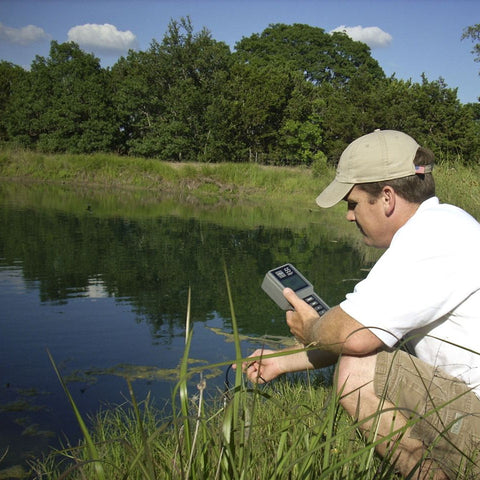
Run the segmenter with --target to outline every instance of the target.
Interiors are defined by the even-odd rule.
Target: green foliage
[[[217,137],[211,133],[215,125],[210,123],[209,109],[222,84],[227,71],[230,59],[230,50],[224,43],[214,41],[206,29],[195,35],[190,21],[187,17],[179,22],[172,21],[161,44],[153,40],[148,52],[131,52],[127,58],[122,58],[112,69],[115,97],[121,116],[121,129],[124,142],[123,149],[130,154],[154,157],[159,157],[164,160],[183,161],[208,160],[212,139]]]
[[[464,29],[463,35],[461,40],[470,38],[472,41],[476,41],[478,43],[475,43],[472,50],[472,54],[474,55],[474,59],[476,62],[480,62],[480,24],[475,24]]]
[[[84,53],[75,43],[58,44],[55,40],[51,43],[50,56],[46,58],[37,56],[31,67],[31,70],[13,90],[6,112],[6,120],[8,136],[26,146],[33,146],[45,152],[87,152],[112,150],[114,143],[114,135],[117,128],[108,85],[108,73],[101,69],[99,62],[93,55]]]
[[[435,154],[437,163],[455,161],[467,163],[474,165],[479,163],[480,157],[480,145],[479,141],[480,125],[476,117],[477,109],[474,105],[462,105],[457,98],[457,90],[448,88],[443,79],[430,82],[422,75],[422,84],[400,81],[391,78],[385,89],[381,93],[384,97],[384,103],[388,103],[393,107],[385,111],[384,122],[390,128],[402,130],[411,135],[421,144],[431,149]]]
[[[0,140],[45,152],[89,153],[102,151],[179,162],[249,162],[278,165],[311,165],[326,158],[330,164],[335,164],[346,145],[359,136],[380,128],[395,128],[405,131],[436,153],[438,160],[478,164],[480,156],[480,114],[478,104],[461,105],[457,97],[457,90],[448,87],[442,78],[430,82],[424,75],[420,84],[386,77],[377,61],[372,58],[368,45],[351,40],[344,32],[329,34],[320,28],[301,24],[272,24],[262,32],[239,40],[233,53],[225,43],[214,40],[208,30],[194,31],[191,20],[187,17],[171,21],[161,42],[153,39],[147,51],[131,51],[108,69],[103,69],[97,58],[82,51],[76,44],[52,42],[49,57],[37,56],[28,72],[6,62],[0,62]],[[465,29],[464,38],[478,39],[478,25]]]
[[[324,84],[319,87],[323,105],[321,111],[321,123],[324,139],[324,152],[331,164],[336,164],[342,152],[349,143],[363,134],[369,133],[377,128],[387,128],[380,118],[381,112],[385,111],[386,107],[379,99],[379,93],[386,85],[387,80],[375,78],[363,68],[358,70],[348,83],[342,89],[330,84]]]
[[[376,77],[382,78],[384,74],[378,64],[370,55],[370,49],[366,44],[353,41],[346,35],[342,33],[328,34],[321,28],[300,24],[289,25],[281,24],[271,25],[260,34],[255,34],[248,38],[244,38],[236,44],[236,55],[239,61],[257,65],[283,64],[289,71],[298,71],[305,75],[305,79],[315,84],[326,82],[341,84],[347,83],[360,66],[365,66]]]
[[[5,111],[10,100],[15,86],[19,84],[28,73],[20,67],[14,65],[8,62],[0,61],[0,141],[4,141],[8,140],[6,122]]]
[[[283,124],[279,132],[279,152],[284,164],[294,165],[299,164],[310,165],[314,162],[325,157],[323,118],[325,102],[319,94],[319,89],[309,82],[299,81],[297,76],[297,81],[288,101],[284,114]]]
[[[314,177],[324,177],[330,174],[330,170],[327,165],[327,159],[325,155],[320,152],[316,156],[312,164],[312,173]]]
[[[231,74],[224,90],[223,116],[224,120],[222,127],[227,130],[227,134],[231,141],[232,148],[229,153],[234,157],[229,160],[238,161],[251,161],[259,163],[274,163],[279,134],[284,116],[284,111],[288,103],[291,92],[294,88],[294,77],[282,67],[271,65],[263,67],[256,67],[249,64],[235,64],[231,70]]]

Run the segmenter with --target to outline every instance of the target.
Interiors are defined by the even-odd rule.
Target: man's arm
[[[242,367],[251,381],[261,383],[267,382],[282,374],[326,367],[335,363],[340,354],[360,356],[369,354],[384,346],[383,342],[370,331],[345,312],[338,306],[332,308],[320,318],[316,311],[300,298],[290,289],[284,289],[284,296],[296,310],[287,312],[287,322],[291,332],[303,345],[297,345],[281,351],[277,351],[258,349],[250,357],[261,357],[245,363]]]
[[[369,330],[337,306],[326,312],[323,316],[319,317],[316,311],[300,298],[291,289],[287,288],[283,291],[285,297],[296,310],[287,312],[287,322],[293,335],[306,346],[313,345],[336,355],[342,354],[360,356],[369,354],[384,346],[383,342]]]
[[[289,348],[277,351],[258,349],[249,357],[257,358],[242,365],[243,370],[251,381],[261,383],[267,382],[277,377],[281,374],[321,368],[333,365],[338,359],[337,355],[328,351],[316,349],[306,349],[301,345],[296,345]]]

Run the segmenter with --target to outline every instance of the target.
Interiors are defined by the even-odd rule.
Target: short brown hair
[[[366,192],[373,198],[378,198],[384,187],[388,185],[392,187],[398,195],[407,201],[413,203],[420,203],[429,198],[435,196],[435,184],[433,176],[431,172],[423,174],[416,174],[401,178],[377,182],[356,184],[360,189]],[[433,165],[434,161],[434,153],[423,147],[419,147],[414,158],[414,164],[417,166]]]

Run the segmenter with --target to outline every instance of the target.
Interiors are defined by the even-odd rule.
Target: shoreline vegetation
[[[137,198],[140,203],[158,203],[159,199],[170,198],[176,201],[213,207],[226,204],[245,207],[273,206],[277,209],[288,208],[320,211],[326,216],[337,207],[325,210],[317,208],[314,200],[318,194],[335,176],[334,168],[322,163],[315,163],[310,167],[303,166],[291,167],[269,166],[253,163],[177,163],[137,157],[128,157],[111,154],[44,154],[26,150],[0,147],[0,180],[11,182],[26,182],[53,185],[61,185],[79,189],[87,189],[93,194],[106,190],[113,195],[117,192],[120,198],[127,192],[138,192]],[[480,165],[464,165],[459,162],[443,162],[435,165],[434,173],[437,189],[437,194],[442,202],[454,204],[464,209],[480,221]]]
[[[314,180],[310,169],[303,167],[285,167],[267,166],[256,163],[228,163],[166,162],[150,158],[128,157],[111,154],[50,154],[36,153],[28,150],[0,149],[0,177],[6,179],[95,187],[132,190],[140,190],[175,195],[188,201],[189,197],[203,198],[205,200],[208,196],[219,197],[223,200],[264,201],[266,193],[277,201],[282,198],[285,202],[286,195],[295,193],[294,203],[302,202],[309,203],[311,196],[328,181]],[[326,166],[325,172],[331,173]]]
[[[2,456],[6,452],[0,452],[0,478],[67,479],[246,479],[400,480],[389,462],[375,455],[372,445],[380,441],[391,441],[390,461],[395,459],[395,436],[403,432],[393,432],[389,438],[364,440],[359,434],[358,425],[343,413],[331,385],[333,372],[320,371],[309,374],[283,377],[265,386],[247,385],[239,369],[227,373],[232,383],[217,398],[205,399],[205,380],[198,369],[193,372],[189,365],[189,348],[195,340],[187,312],[184,355],[178,368],[178,381],[172,393],[172,413],[166,414],[153,406],[151,399],[137,400],[128,379],[130,398],[124,405],[99,412],[91,421],[85,421],[68,394],[68,388],[51,357],[52,363],[82,430],[83,440],[30,463],[28,469],[2,470]],[[204,210],[207,221],[228,221],[220,211],[242,216],[251,227],[267,221],[279,222],[279,226],[305,226],[312,221],[324,221],[332,229],[346,224],[341,206],[325,211],[316,208],[314,198],[335,175],[332,167],[266,167],[254,163],[242,164],[227,163],[213,164],[168,163],[155,160],[109,155],[48,155],[21,150],[3,149],[0,153],[0,188],[4,196],[19,183],[32,185],[32,195],[24,202],[48,201],[46,196],[40,198],[35,186],[67,187],[88,192],[81,203],[47,204],[50,208],[70,208],[86,214],[86,201],[91,201],[98,214],[110,215],[128,208],[129,201],[145,205],[144,215],[157,215],[164,194],[180,209],[182,202]],[[480,167],[444,164],[435,166],[437,193],[441,200],[458,205],[480,220]],[[239,365],[242,360],[240,341],[229,284],[227,264],[225,268],[226,287],[229,294],[234,344],[231,361]],[[115,205],[102,208],[103,192],[115,196]],[[278,220],[269,220],[268,209],[285,210]],[[344,228],[338,234],[354,236],[353,229]],[[456,478],[468,479],[468,466]],[[228,363],[216,365],[227,369]],[[190,312],[190,298],[186,300]]]

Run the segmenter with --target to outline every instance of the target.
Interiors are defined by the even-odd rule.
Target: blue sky
[[[458,98],[463,102],[476,102],[480,94],[480,63],[474,62],[471,40],[461,40],[463,28],[480,23],[480,0],[223,0],[0,0],[0,59],[28,68],[36,55],[48,56],[50,40],[61,42],[76,41],[86,51],[92,52],[101,59],[103,67],[111,65],[130,48],[146,50],[153,39],[162,40],[170,20],[189,15],[196,32],[206,26],[215,40],[226,42],[233,50],[236,42],[255,33],[260,33],[271,23],[303,23],[322,28],[328,32],[338,28],[344,29],[354,38],[370,45],[373,55],[388,76],[394,74],[398,78],[419,81],[423,72],[431,82],[443,77],[449,87],[458,89]]]

